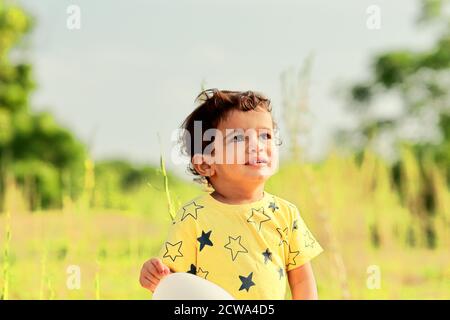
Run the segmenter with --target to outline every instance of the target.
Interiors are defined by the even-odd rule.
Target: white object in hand
[[[207,280],[193,274],[180,272],[181,273],[173,273],[161,279],[154,292],[152,298],[154,300],[235,300],[229,293],[219,286]]]

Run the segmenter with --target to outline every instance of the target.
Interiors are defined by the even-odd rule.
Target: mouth
[[[269,163],[267,159],[263,158],[255,158],[257,159],[252,159],[246,162],[245,165],[248,166],[256,166],[258,167],[267,165]]]

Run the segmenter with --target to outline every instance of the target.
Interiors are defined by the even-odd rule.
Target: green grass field
[[[416,217],[400,200],[399,193],[394,191],[385,164],[369,154],[359,168],[351,158],[332,156],[321,165],[301,164],[287,164],[267,183],[267,190],[297,204],[304,219],[326,251],[312,261],[321,299],[450,299],[449,213],[450,192],[437,174],[433,185],[439,200],[431,220],[436,236],[435,249],[427,248],[421,226],[423,221]],[[170,220],[164,191],[146,186],[134,198],[145,210],[134,209],[125,211],[97,208],[86,208],[80,203],[67,202],[63,210],[37,212],[29,213],[20,201],[20,190],[12,188],[8,192],[10,218],[5,214],[0,214],[0,288],[5,299],[151,299],[151,293],[140,287],[138,279],[141,266],[144,261],[156,254],[165,236]],[[177,205],[204,191],[194,185],[187,184],[170,190],[172,197]],[[79,267],[81,280],[79,289],[70,289],[67,283],[71,278],[70,265]],[[380,287],[370,289],[367,284],[373,275],[367,270],[372,265],[380,270]],[[378,246],[374,246],[373,231],[375,227]],[[415,246],[405,244],[414,235]],[[415,179],[410,174],[403,179]],[[414,189],[408,193],[414,199]],[[438,172],[432,167],[429,172]],[[415,183],[408,180],[406,185]]]

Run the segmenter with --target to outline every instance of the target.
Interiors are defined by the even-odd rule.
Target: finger
[[[159,272],[156,267],[152,264],[149,264],[146,269],[144,269],[146,275],[158,278],[159,279],[160,279],[166,275],[163,271],[163,273],[159,273]]]
[[[158,279],[158,281],[164,277],[165,276],[164,274],[160,274],[154,269],[147,269],[147,271],[146,276],[147,276]]]
[[[155,268],[152,263],[147,263],[149,264],[145,264],[141,270],[141,274],[149,276],[154,276],[152,275],[157,273],[157,271],[155,269]]]
[[[149,289],[153,291],[156,288],[157,282],[151,279],[151,278],[144,275],[142,275],[141,280],[141,285],[145,288]]]
[[[164,274],[167,275],[171,273],[171,271],[168,266],[164,265]]]
[[[153,293],[159,283],[159,281],[157,281],[149,277],[145,277],[145,278],[148,282],[149,288]]]
[[[162,273],[164,276],[170,274],[171,272],[170,268],[168,266],[161,262],[162,268],[163,269]]]
[[[159,273],[163,274],[164,273],[164,269],[165,265],[158,259],[154,259],[153,258],[152,263],[155,267]]]
[[[150,289],[152,285],[152,283],[146,278],[144,277],[146,276],[141,275],[140,280],[139,278],[140,283],[143,288]]]

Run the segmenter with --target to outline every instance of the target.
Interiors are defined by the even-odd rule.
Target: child
[[[307,228],[295,205],[264,190],[265,182],[275,171],[278,161],[274,136],[275,124],[272,119],[270,101],[260,94],[252,92],[222,91],[210,89],[202,92],[196,99],[204,101],[184,120],[182,141],[185,153],[191,158],[190,171],[207,181],[214,191],[200,196],[183,205],[170,228],[168,237],[164,243],[158,256],[145,262],[141,271],[140,284],[153,292],[161,279],[172,272],[188,272],[208,280],[222,287],[237,299],[285,299],[287,279],[294,299],[317,299],[317,291],[314,276],[309,261],[323,251],[320,245]]]

